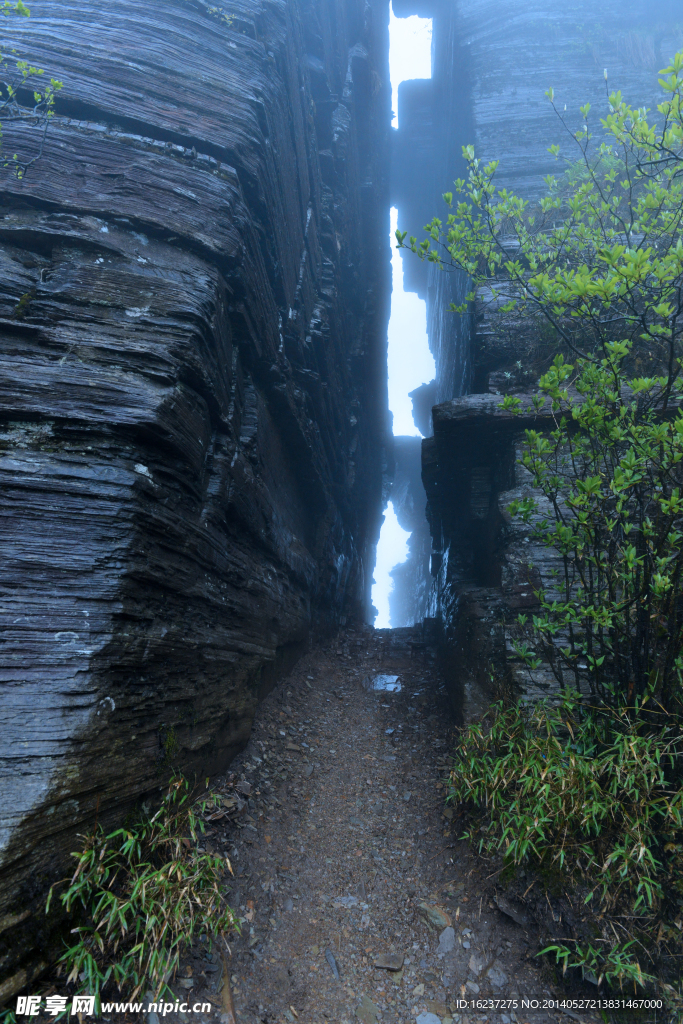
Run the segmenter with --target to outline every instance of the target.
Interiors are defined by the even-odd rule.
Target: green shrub
[[[226,870],[231,870],[228,860],[196,849],[199,834],[206,827],[199,816],[219,798],[211,796],[192,806],[189,783],[182,777],[174,777],[158,811],[142,823],[105,835],[100,826],[85,839],[82,851],[74,854],[77,869],[60,899],[67,912],[80,913],[84,921],[72,930],[79,940],[59,960],[68,974],[68,980],[78,984],[78,991],[96,995],[99,1012],[101,990],[111,981],[130,1001],[151,988],[156,998],[168,990],[168,983],[179,964],[180,956],[196,935],[214,936],[239,925],[226,901],[222,884]]]
[[[488,729],[482,724],[472,724],[462,733],[450,778],[449,799],[464,803],[472,819],[467,836],[486,854],[500,854],[508,865],[532,864],[566,883],[570,878],[582,894],[595,931],[571,946],[561,943],[550,947],[565,968],[578,965],[611,981],[646,983],[656,959],[658,942],[678,940],[683,899],[683,787],[679,765],[683,747],[679,728],[644,729],[641,724],[614,715],[589,713],[578,698],[566,695],[556,707],[545,703],[491,708],[492,723]],[[605,936],[601,923],[613,919],[618,925]]]
[[[584,889],[589,927],[577,943],[550,947],[564,967],[576,965],[612,981],[643,983],[649,970],[679,955],[683,885],[680,758],[683,753],[683,298],[683,55],[680,51],[659,75],[663,94],[654,122],[646,109],[629,106],[618,91],[607,93],[605,116],[597,121],[589,103],[579,108],[579,127],[548,97],[578,157],[561,177],[547,175],[545,193],[534,204],[497,184],[498,161],[480,161],[471,145],[462,148],[468,174],[444,194],[447,219],[433,218],[421,243],[398,229],[396,243],[439,269],[457,272],[473,286],[454,314],[471,315],[475,301],[490,302],[494,332],[510,322],[544,347],[540,392],[523,407],[520,398],[507,394],[501,407],[514,412],[554,414],[554,430],[528,430],[522,460],[532,479],[510,508],[557,557],[558,571],[540,582],[536,613],[517,618],[515,649],[532,673],[545,661],[557,678],[560,706],[497,708],[490,731],[475,725],[464,732],[451,779],[451,798],[465,801],[473,814],[472,836],[482,851],[501,853],[510,865],[528,861],[572,877],[578,891]],[[548,151],[559,160],[560,145],[552,144]]]
[[[657,723],[683,713],[683,498],[683,418],[678,407],[682,391],[680,379],[628,377],[623,371],[631,343],[607,343],[605,357],[598,365],[580,359],[574,367],[558,356],[548,373],[541,378],[537,406],[552,404],[557,427],[548,433],[528,429],[521,461],[529,472],[535,491],[511,503],[510,512],[532,526],[532,535],[560,556],[561,570],[535,591],[540,606],[531,619],[520,615],[517,622],[531,644],[516,642],[517,654],[533,669],[540,653],[552,669],[560,686],[570,685],[599,703]],[[509,395],[504,402],[509,407],[519,406],[519,400]]]
[[[62,83],[51,77],[49,84],[43,82],[44,70],[33,66],[26,60],[16,59],[14,50],[9,51],[14,55],[10,58],[0,49],[0,139],[3,125],[23,123],[42,129],[38,151],[31,159],[22,159],[15,153],[11,158],[3,155],[0,148],[0,164],[6,168],[10,167],[19,179],[23,178],[27,171],[42,154],[45,136],[50,120],[53,116],[56,93],[62,88]],[[0,16],[30,17],[30,9],[20,0],[5,0],[0,5]],[[33,102],[32,106],[25,106],[23,98],[32,95]]]

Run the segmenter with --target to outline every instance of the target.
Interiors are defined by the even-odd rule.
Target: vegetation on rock
[[[54,112],[55,95],[62,87],[62,83],[52,77],[47,85],[42,84],[43,69],[35,67],[25,60],[16,58],[16,51],[12,50],[11,58],[0,50],[0,139],[2,135],[2,126],[21,122],[40,130],[38,150],[32,157],[20,157],[16,152],[10,157],[0,154],[0,160],[5,168],[10,167],[18,178],[22,178],[30,167],[42,154],[46,132]],[[30,9],[20,0],[5,0],[0,7],[0,13],[5,16],[30,17]]]
[[[508,865],[536,864],[550,888],[564,891],[570,878],[584,907],[573,923],[574,939],[553,942],[544,952],[554,952],[564,971],[574,966],[598,981],[644,984],[652,980],[664,957],[680,952],[681,906],[683,899],[683,796],[679,765],[683,750],[683,737],[675,724],[653,731],[625,715],[594,715],[576,695],[565,694],[559,704],[518,705],[494,708],[489,729],[474,723],[462,733],[450,778],[450,798],[464,804],[472,818],[467,834],[483,853],[502,855]]]
[[[673,979],[682,952],[679,939],[683,909],[683,779],[680,766],[683,740],[683,435],[681,353],[683,324],[683,52],[660,75],[664,97],[655,119],[611,92],[601,127],[602,142],[594,147],[589,105],[581,108],[582,126],[573,133],[556,107],[559,119],[580,150],[563,177],[547,176],[545,194],[536,206],[494,183],[498,162],[480,163],[471,145],[463,149],[470,173],[444,196],[450,211],[445,224],[435,217],[422,243],[397,231],[397,243],[437,266],[467,273],[473,286],[466,303],[452,310],[466,314],[479,286],[489,288],[501,319],[510,315],[545,339],[551,361],[531,401],[507,394],[501,407],[527,416],[551,405],[557,428],[548,434],[528,429],[522,460],[530,483],[509,509],[559,556],[560,571],[536,590],[536,614],[518,617],[516,651],[532,672],[545,661],[558,679],[558,705],[498,707],[488,730],[477,724],[464,731],[451,778],[451,796],[470,806],[480,849],[500,852],[511,865],[528,861],[570,873],[578,887],[586,886],[586,916],[572,938],[549,946],[560,962],[617,982]]]
[[[85,920],[71,931],[79,940],[65,952],[60,961],[77,993],[95,994],[99,1013],[101,991],[111,983],[131,1001],[150,990],[156,999],[170,991],[169,984],[178,967],[182,953],[197,936],[204,936],[209,940],[238,925],[232,909],[226,904],[222,879],[231,868],[228,860],[197,848],[198,838],[205,828],[202,817],[219,800],[215,795],[192,806],[190,786],[185,778],[175,776],[156,814],[134,826],[121,828],[106,836],[100,826],[84,840],[83,850],[73,854],[77,868],[60,899],[67,913],[79,915]]]

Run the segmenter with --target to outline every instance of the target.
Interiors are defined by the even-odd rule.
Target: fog
[[[409,392],[434,378],[435,366],[428,344],[426,325],[426,304],[414,294],[404,292],[401,255],[394,245],[398,214],[395,208],[391,210],[392,290],[391,313],[388,332],[388,373],[389,407],[393,417],[393,431],[395,435],[421,436],[413,420]],[[431,78],[431,20],[417,17],[397,18],[390,10],[390,62],[393,114],[393,126],[398,127],[398,86],[404,79]],[[375,628],[390,627],[389,596],[394,583],[388,572],[407,558],[407,533],[400,527],[391,503],[389,503],[379,540],[372,593],[373,602],[378,611]]]

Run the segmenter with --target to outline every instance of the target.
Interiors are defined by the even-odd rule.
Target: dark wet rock
[[[419,911],[429,925],[441,931],[452,926],[452,921],[450,916],[445,909],[436,905],[423,902],[419,904]]]
[[[6,173],[2,178],[0,326],[0,475],[3,521],[2,595],[3,819],[0,915],[16,922],[0,936],[0,956],[10,992],[22,987],[53,949],[59,948],[42,910],[48,885],[67,873],[69,854],[95,822],[114,827],[139,800],[155,800],[171,767],[198,779],[223,769],[246,742],[257,702],[303,651],[312,628],[330,628],[369,609],[370,558],[379,528],[386,412],[385,349],[388,292],[387,142],[389,101],[386,17],[364,0],[241,0],[232,22],[205,0],[170,0],[162,4],[46,0],[25,25],[7,21],[5,38],[65,84],[42,156],[21,181]],[[36,146],[33,128],[3,125],[5,151],[23,154]]]
[[[329,948],[325,950],[325,957],[330,968],[336,980],[340,981],[340,974],[336,959],[332,952]]]
[[[403,967],[405,957],[401,954],[382,954],[374,959],[373,964],[374,968],[383,969],[392,972],[399,972]]]
[[[532,917],[527,911],[522,903],[515,900],[503,893],[497,893],[494,898],[497,906],[505,915],[511,919],[522,928],[528,928],[532,923]]]
[[[443,663],[456,712],[470,719],[482,714],[491,698],[490,677],[492,667],[498,680],[517,687],[530,698],[545,694],[554,683],[547,666],[529,674],[512,656],[510,626],[520,612],[527,612],[536,605],[535,589],[556,566],[557,559],[551,550],[530,538],[531,529],[511,522],[507,506],[527,487],[526,471],[518,465],[525,428],[551,429],[554,423],[549,409],[537,414],[525,413],[517,417],[500,408],[500,397],[480,394],[467,396],[434,407],[434,437],[423,441],[423,478],[428,497],[428,515],[433,541],[432,570],[434,577],[432,600],[438,610],[441,642],[448,654]],[[523,410],[531,406],[531,395],[521,395]]]
[[[494,987],[500,989],[504,988],[507,984],[508,980],[508,976],[504,971],[500,962],[496,960],[488,969],[486,973],[486,976]]]
[[[423,436],[431,436],[433,431],[432,420],[432,408],[437,402],[437,392],[436,379],[424,384],[409,393],[412,403],[414,423]]]
[[[392,201],[398,208],[398,226],[419,239],[424,237],[423,226],[435,216],[444,217],[443,194],[464,171],[461,146],[474,143],[480,160],[500,160],[495,182],[533,200],[542,192],[544,175],[558,173],[558,163],[548,154],[548,145],[559,140],[564,130],[544,96],[551,84],[573,131],[582,124],[579,106],[589,101],[596,144],[601,131],[599,119],[608,113],[603,68],[608,70],[610,88],[620,89],[633,105],[655,109],[660,97],[657,73],[683,45],[683,29],[676,5],[669,0],[627,5],[618,0],[596,5],[584,0],[554,11],[551,27],[546,0],[474,0],[465,4],[445,3],[440,0],[394,0],[394,10],[402,16],[414,14],[432,18],[432,78],[401,83],[398,99],[399,128],[392,141]],[[453,315],[448,305],[462,302],[470,286],[462,273],[442,273],[403,252],[404,287],[425,298],[430,346],[436,365],[436,381],[412,392],[417,427],[429,437],[431,407],[452,401],[469,392],[529,391],[537,381],[543,353],[539,338],[530,335],[526,324],[507,317],[504,327],[494,318],[490,292],[481,291],[473,315]],[[433,552],[430,569],[424,559],[411,560],[395,572],[397,616],[404,613],[404,594],[426,592],[426,614],[443,625],[449,660],[470,659],[474,690],[505,639],[490,636],[500,610],[500,580],[508,575],[519,599],[529,588],[513,564],[523,552],[500,558],[495,555],[497,539],[492,519],[480,524],[494,531],[481,547],[467,548],[467,523],[448,522],[438,513],[432,521]],[[434,443],[423,441],[422,469],[430,501],[452,506],[453,520],[469,500],[450,473],[451,460],[437,461]],[[531,696],[543,693],[547,678],[538,678]],[[474,692],[467,695],[474,713],[480,710]],[[488,486],[484,476],[475,485],[482,493]],[[403,577],[411,576],[409,586],[398,589]]]
[[[439,936],[439,943],[437,951],[440,954],[445,954],[453,951],[455,947],[455,933],[453,927],[448,927],[443,930]]]

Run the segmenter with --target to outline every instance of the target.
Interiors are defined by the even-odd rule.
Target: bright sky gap
[[[392,92],[393,127],[398,127],[398,87],[400,82],[409,79],[431,79],[431,54],[432,20],[413,16],[406,18],[396,18],[390,4],[390,73]]]
[[[388,338],[389,407],[393,415],[393,431],[395,435],[421,436],[412,419],[412,404],[407,394],[422,383],[430,382],[435,377],[435,365],[428,346],[426,326],[426,304],[414,294],[404,292],[401,255],[395,247],[395,232],[397,225],[397,210],[391,209],[392,299]],[[390,68],[392,91],[393,126],[398,128],[398,85],[406,79],[431,78],[431,43],[432,21],[418,17],[396,18],[390,6]],[[375,623],[376,628],[390,627],[389,595],[393,587],[390,569],[406,560],[408,533],[401,528],[390,501],[386,511],[378,545],[372,599],[378,613]]]

